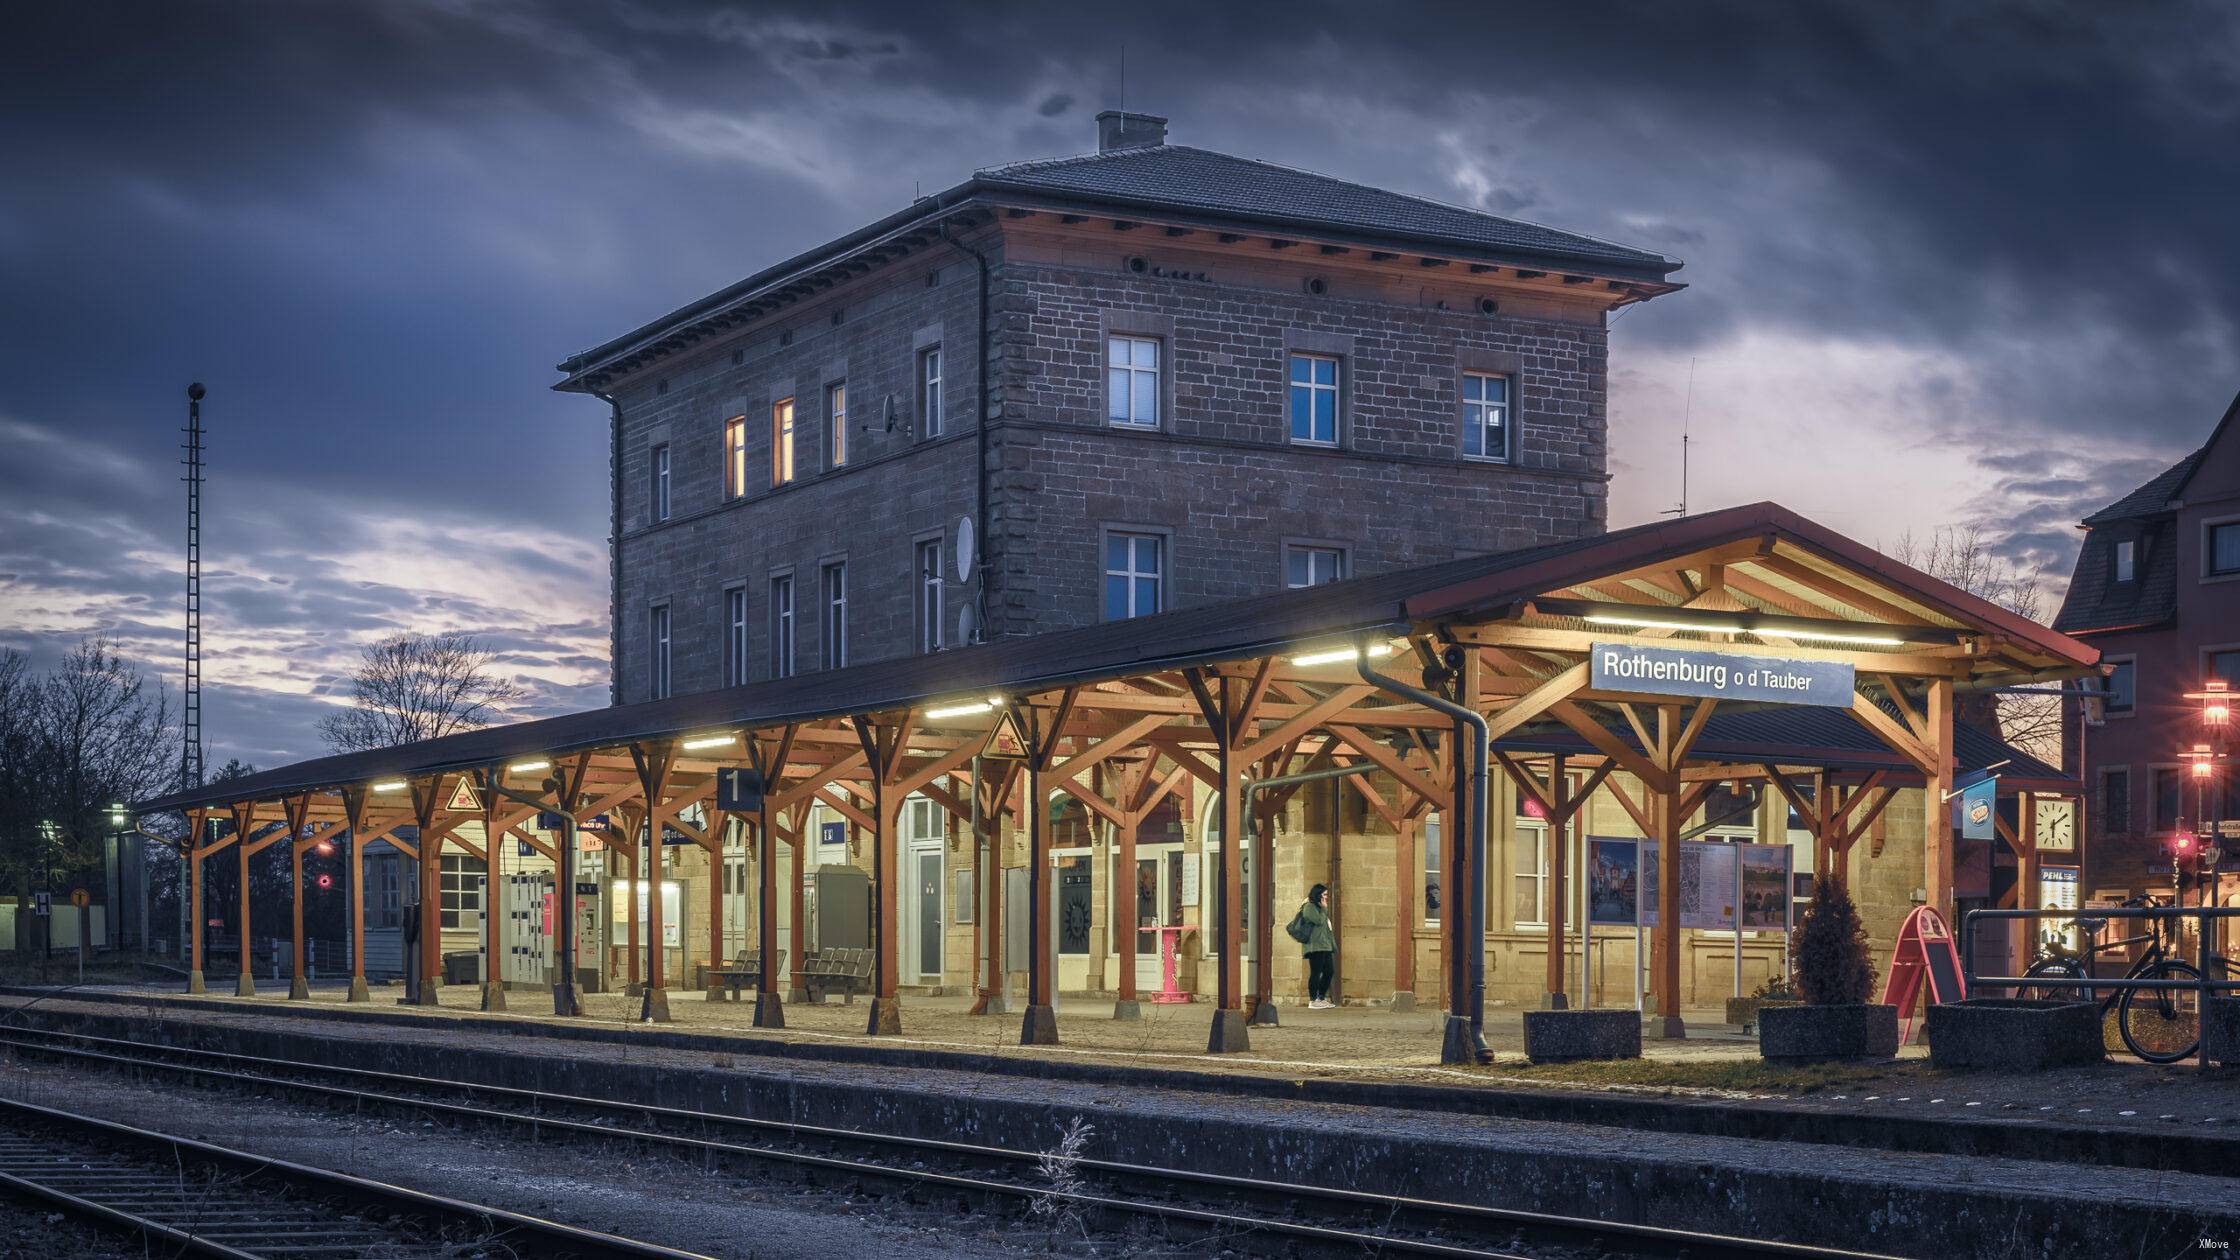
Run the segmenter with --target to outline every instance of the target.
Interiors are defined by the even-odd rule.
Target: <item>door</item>
[[[897,909],[902,952],[897,971],[917,983],[940,983],[942,964],[943,909],[941,888],[946,816],[941,806],[930,798],[914,796],[905,801],[900,820],[895,868],[903,881],[898,888]]]
[[[913,888],[916,894],[917,952],[919,972],[928,982],[939,983],[942,974],[944,909],[943,898],[943,854],[937,850],[916,852]]]
[[[1140,991],[1155,989],[1163,985],[1162,936],[1155,928],[1181,924],[1183,876],[1186,858],[1179,845],[1147,852],[1139,848],[1131,893],[1134,909],[1136,983]]]

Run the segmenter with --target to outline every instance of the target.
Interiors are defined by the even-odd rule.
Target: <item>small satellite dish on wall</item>
[[[978,620],[975,607],[969,603],[960,608],[957,620],[957,635],[959,645],[969,645],[976,641],[978,626]]]
[[[960,517],[956,529],[956,544],[955,567],[958,582],[967,582],[971,580],[976,558],[976,533],[974,520],[970,515]]]
[[[883,422],[885,431],[891,433],[897,428],[897,409],[894,395],[890,393],[884,396],[883,409]]]

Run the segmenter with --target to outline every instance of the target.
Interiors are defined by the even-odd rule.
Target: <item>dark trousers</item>
[[[1315,951],[1304,954],[1308,967],[1308,989],[1310,1000],[1324,1000],[1328,998],[1334,972],[1333,957],[1331,951]]]

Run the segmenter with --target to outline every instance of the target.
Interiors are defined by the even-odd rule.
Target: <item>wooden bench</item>
[[[718,978],[727,985],[730,999],[735,1001],[739,999],[743,989],[759,988],[761,971],[759,950],[750,949],[739,952],[731,967],[717,970]],[[780,949],[777,953],[777,965],[781,975],[785,967],[786,952]]]
[[[842,994],[845,1003],[852,1004],[853,995],[869,992],[871,986],[872,950],[837,948],[817,951],[804,959],[802,982],[810,1001],[821,1003],[827,994],[834,992]]]

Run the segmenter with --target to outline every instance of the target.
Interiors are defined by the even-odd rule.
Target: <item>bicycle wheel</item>
[[[2199,990],[2190,988],[2153,990],[2125,989],[2119,1004],[2119,1032],[2125,1044],[2140,1059],[2155,1063],[2173,1063],[2194,1052],[2200,1033]],[[2165,959],[2144,972],[2139,979],[2198,982],[2200,974],[2195,967],[2177,959]]]
[[[2033,987],[2025,985],[2019,991],[2018,996],[2027,999],[2069,1002],[2090,1002],[2096,1000],[2094,988],[2087,986],[2054,985]],[[2082,970],[2070,960],[2055,957],[2039,959],[2024,972],[2026,978],[2048,977],[2081,979],[2086,978]]]

